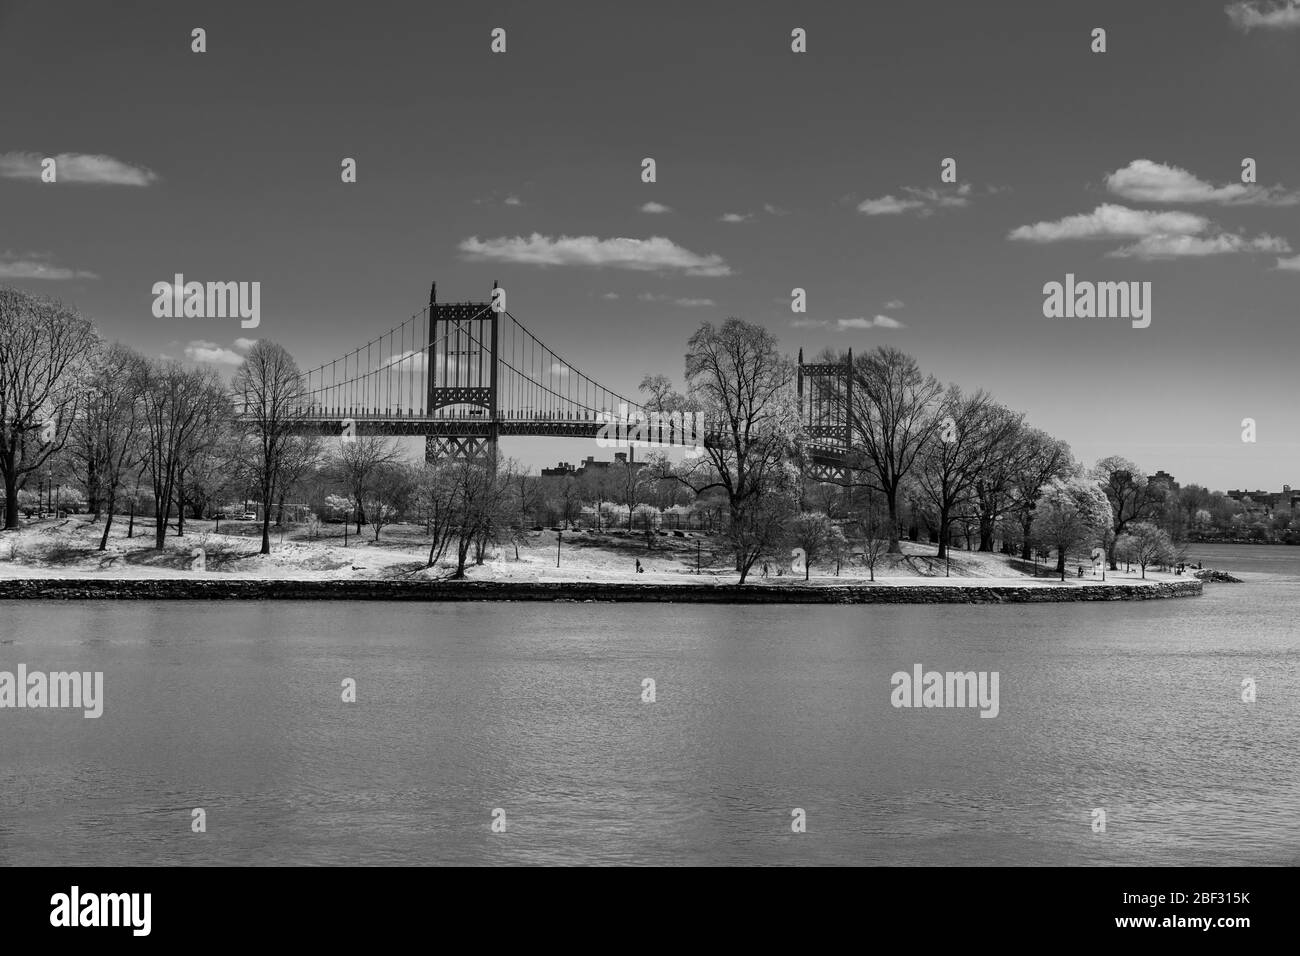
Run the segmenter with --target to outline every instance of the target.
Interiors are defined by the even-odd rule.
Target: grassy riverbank
[[[271,555],[259,555],[260,527],[252,522],[221,521],[219,532],[212,521],[187,521],[183,537],[170,527],[164,550],[154,550],[152,521],[138,522],[132,538],[127,538],[127,522],[116,519],[106,551],[97,551],[103,524],[82,516],[36,521],[15,531],[0,532],[0,579],[144,580],[194,577],[235,581],[444,581],[454,573],[454,565],[445,559],[435,568],[427,568],[428,546],[417,526],[397,525],[384,528],[378,543],[368,527],[361,538],[332,524],[314,538],[301,528],[273,529]],[[480,565],[468,565],[468,582],[514,584],[588,584],[712,586],[736,584],[737,576],[713,536],[692,532],[659,534],[648,540],[642,533],[544,530],[529,532],[519,546],[498,549]],[[957,551],[946,561],[937,557],[935,545],[903,543],[904,554],[886,557],[876,566],[876,585],[881,587],[1090,588],[1104,586],[1092,573],[1080,579],[1072,563],[1064,583],[1049,569],[1003,555]],[[859,559],[836,570],[833,562],[815,565],[807,582],[788,571],[778,576],[774,560],[765,579],[759,562],[745,585],[784,589],[829,588],[868,585],[869,573]],[[1107,583],[1143,586],[1189,579],[1148,569],[1145,582],[1135,568],[1107,573]],[[194,570],[196,549],[203,552],[203,571]]]

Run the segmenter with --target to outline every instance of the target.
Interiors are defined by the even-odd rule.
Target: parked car
[[[258,514],[251,512],[245,512],[242,516],[241,520],[250,521],[254,521],[258,520]]]

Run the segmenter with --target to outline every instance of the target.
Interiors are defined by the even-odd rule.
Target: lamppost
[[[560,568],[560,551],[562,540],[562,530],[557,531],[557,556],[556,567]]]

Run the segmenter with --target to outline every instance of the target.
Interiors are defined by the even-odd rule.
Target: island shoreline
[[[1201,596],[1202,581],[1192,580],[1140,584],[1070,583],[1031,586],[962,584],[892,586],[888,584],[835,585],[691,584],[584,582],[383,581],[259,580],[27,578],[0,579],[0,600],[333,600],[454,602],[477,601],[744,604],[989,604],[1148,600]]]

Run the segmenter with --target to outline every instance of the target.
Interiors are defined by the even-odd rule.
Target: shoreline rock
[[[1241,579],[1222,571],[1207,568],[1194,571],[1193,576],[1202,581],[1221,583],[1244,583]]]
[[[613,602],[743,604],[964,604],[1045,603],[1163,599],[1201,596],[1203,583],[1200,579],[1144,584],[1095,584],[1083,586],[922,586],[854,585],[806,587],[723,584],[642,584],[567,582],[460,582],[217,580],[197,578],[131,579],[22,578],[0,580],[0,600],[305,600]]]

